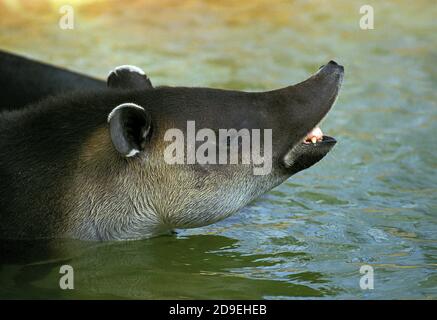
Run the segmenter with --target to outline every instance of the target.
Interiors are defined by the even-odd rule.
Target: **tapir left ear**
[[[114,108],[108,116],[109,129],[112,142],[116,150],[125,157],[133,157],[144,149],[145,143],[151,131],[151,119],[149,113],[142,107],[133,103],[124,103]]]
[[[108,75],[107,80],[107,85],[109,88],[130,89],[153,89],[152,83],[148,77],[143,70],[135,66],[129,65],[123,65],[117,67],[111,71]]]

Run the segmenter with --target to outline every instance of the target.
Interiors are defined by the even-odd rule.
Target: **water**
[[[275,299],[304,298],[437,299],[437,211],[436,190],[437,147],[435,138],[437,114],[436,20],[437,8],[433,1],[366,1],[375,7],[375,30],[361,31],[358,24],[361,1],[299,1],[275,3],[271,1],[259,0],[216,3],[212,1],[148,1],[145,5],[134,1],[128,6],[123,2],[77,1],[75,30],[58,29],[58,1],[21,4],[11,0],[0,5],[0,47],[102,78],[117,64],[135,64],[145,69],[155,85],[207,86],[247,90],[267,90],[287,85],[304,79],[321,65],[333,58],[346,67],[346,77],[338,102],[322,126],[325,132],[338,138],[339,142],[331,153],[316,166],[298,174],[225,221],[203,228],[182,231],[176,236],[141,241],[101,243],[70,241],[49,244],[36,242],[3,245],[0,272],[0,298],[40,297],[51,298],[262,298]],[[59,266],[71,264],[75,271],[75,291],[59,290]],[[359,269],[364,263],[374,268],[374,290],[361,290]]]

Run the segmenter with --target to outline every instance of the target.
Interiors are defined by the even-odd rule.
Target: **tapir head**
[[[245,92],[205,88],[165,87],[153,88],[147,77],[136,74],[138,80],[133,81],[128,73],[136,70],[122,70],[111,74],[108,80],[110,86],[128,90],[129,100],[115,107],[108,116],[109,129],[114,152],[118,152],[118,157],[126,159],[126,165],[133,174],[137,199],[144,197],[137,206],[155,212],[155,218],[169,228],[194,227],[208,224],[228,216],[261,194],[266,192],[295,173],[312,166],[326,155],[336,143],[335,138],[320,135],[310,142],[304,140],[326,115],[336,100],[343,78],[344,68],[331,60],[316,73],[303,82],[280,89],[266,92]],[[124,83],[129,83],[128,88],[123,88]]]

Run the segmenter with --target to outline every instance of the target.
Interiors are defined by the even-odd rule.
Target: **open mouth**
[[[297,143],[294,139],[294,146],[284,155],[283,162],[289,174],[293,174],[310,167],[322,159],[333,147],[337,141],[332,137],[325,135],[320,127],[320,123],[329,111],[336,101],[343,78],[344,70],[343,66],[339,65],[335,61],[331,61],[323,67],[314,75],[305,81],[295,85],[295,88],[304,90],[306,93],[303,97],[310,96],[309,101],[305,100],[296,112],[305,112],[305,120],[300,125],[303,130],[299,132],[300,137],[304,137]],[[305,135],[300,135],[312,127]]]
[[[285,156],[283,160],[288,173],[294,174],[295,173],[310,167],[322,159],[332,148],[337,142],[335,138],[323,134],[322,130],[318,126],[309,132],[302,141],[294,146]]]
[[[303,144],[311,145],[317,145],[321,143],[327,142],[331,143],[337,141],[332,137],[324,135],[322,131],[319,126],[317,126],[309,133],[306,136],[302,141]]]

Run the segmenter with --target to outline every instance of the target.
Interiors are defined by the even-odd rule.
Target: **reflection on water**
[[[151,240],[115,243],[89,243],[70,241],[53,244],[40,242],[21,242],[2,244],[3,252],[9,251],[10,255],[4,256],[1,270],[2,296],[19,296],[23,294],[32,297],[52,297],[61,294],[58,284],[60,266],[67,264],[74,266],[75,271],[75,291],[63,292],[62,297],[101,298],[159,298],[164,299],[199,298],[240,298],[243,294],[244,298],[253,299],[269,296],[275,297],[280,296],[320,297],[337,291],[324,285],[328,282],[322,273],[289,268],[277,270],[278,276],[265,276],[275,270],[279,262],[301,264],[310,259],[305,252],[247,253],[239,252],[238,240],[218,235],[194,235],[189,237],[162,237]],[[291,281],[281,281],[281,274]],[[248,275],[254,273],[253,277]]]
[[[434,18],[437,10],[432,1],[396,1],[374,2],[376,30],[360,31],[358,22],[360,1],[284,1],[276,4],[271,1],[167,1],[138,2],[96,1],[77,1],[75,30],[63,31],[58,28],[58,1],[0,2],[0,47],[99,77],[118,64],[135,64],[145,68],[155,85],[195,85],[250,90],[263,90],[277,88],[303,79],[332,57],[346,67],[345,83],[337,105],[323,125],[325,131],[338,138],[339,142],[332,152],[318,165],[294,177],[227,220],[204,228],[182,231],[177,236],[121,243],[58,242],[52,243],[30,242],[2,243],[0,274],[0,297],[103,298],[288,298],[296,297],[334,298],[437,298],[436,156],[435,139],[437,113],[435,88],[437,83]],[[75,290],[67,292],[58,289],[59,266],[70,263],[75,269]],[[362,292],[359,287],[359,269],[364,263],[375,267],[375,290]]]

